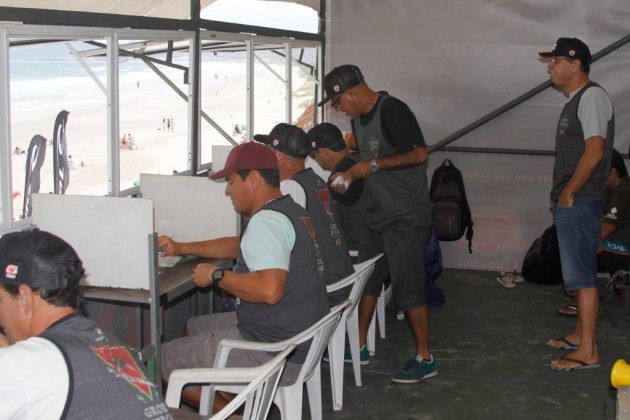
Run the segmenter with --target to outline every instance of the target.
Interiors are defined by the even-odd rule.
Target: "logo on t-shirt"
[[[146,378],[134,360],[126,347],[122,346],[114,346],[104,345],[99,347],[92,347],[94,354],[102,361],[106,364],[111,372],[118,377],[123,379],[138,391],[145,397],[152,401],[157,398],[157,393],[155,385]]]
[[[607,219],[616,220],[617,220],[617,213],[618,211],[616,207],[614,207],[610,209],[608,214],[606,216]]]

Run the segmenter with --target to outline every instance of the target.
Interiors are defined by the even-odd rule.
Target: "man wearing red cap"
[[[235,210],[248,220],[247,225],[243,227],[241,237],[230,237],[198,242],[181,243],[164,236],[159,238],[159,248],[163,255],[187,254],[213,258],[237,259],[235,271],[225,271],[213,264],[198,264],[194,270],[193,281],[200,287],[211,286],[221,288],[240,299],[236,312],[221,313],[189,319],[187,327],[190,336],[177,339],[165,344],[163,349],[164,373],[165,378],[176,368],[212,367],[219,342],[225,338],[265,342],[275,342],[287,339],[312,326],[328,312],[325,284],[317,274],[314,236],[307,213],[289,197],[283,197],[279,188],[279,175],[276,157],[272,151],[260,144],[249,142],[235,147],[228,156],[224,169],[211,175],[211,179],[227,179],[226,194],[232,200]],[[272,357],[265,352],[241,351],[229,355],[228,366],[248,367],[260,365]],[[289,359],[282,380],[292,380],[291,376],[296,374],[308,351],[308,343],[302,343]]]
[[[598,367],[600,360],[596,343],[596,330],[598,311],[598,303],[596,251],[598,246],[601,221],[606,199],[607,176],[610,168],[614,136],[614,117],[611,102],[605,91],[595,83],[590,81],[588,76],[592,57],[586,44],[577,38],[559,38],[551,52],[544,52],[539,55],[548,61],[548,70],[553,86],[568,98],[557,125],[555,149],[556,153],[551,194],[554,219],[557,229],[563,277],[566,291],[575,291],[578,314],[576,327],[570,334],[546,342],[549,347],[574,351],[551,362],[551,369],[566,371]]]

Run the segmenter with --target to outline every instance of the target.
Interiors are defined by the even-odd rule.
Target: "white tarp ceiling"
[[[386,90],[406,101],[417,115],[427,143],[434,144],[548,79],[545,64],[538,61],[537,52],[550,49],[559,36],[583,38],[594,53],[629,34],[630,10],[628,0],[497,0],[394,0],[386,1],[344,0],[332,2],[331,57],[329,67],[347,63],[357,64],[362,69],[368,83],[377,90]],[[464,241],[442,244],[446,265],[450,267],[505,270],[518,269],[529,245],[551,222],[548,197],[553,157],[439,152],[431,155],[429,173],[448,156],[463,171],[475,222],[475,236],[472,255],[468,254]],[[457,141],[453,146],[553,150],[555,128],[564,99],[559,92],[547,90]],[[615,145],[622,153],[627,153],[630,137],[630,43],[592,65],[591,76],[612,95],[617,127]],[[346,116],[335,114],[332,120],[347,129]]]
[[[164,17],[176,19],[188,19],[190,15],[190,0],[70,0],[0,0],[0,6],[76,11],[100,13],[110,13],[114,14],[153,17]],[[307,6],[319,11],[319,0],[275,0],[295,3]],[[201,0],[201,9],[211,4],[217,0]]]

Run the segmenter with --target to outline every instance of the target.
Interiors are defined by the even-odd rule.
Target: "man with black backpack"
[[[563,277],[566,290],[575,291],[578,310],[578,317],[575,330],[565,337],[549,340],[546,344],[552,348],[571,350],[573,352],[551,362],[551,368],[562,371],[579,370],[601,366],[595,338],[598,312],[597,268],[595,255],[599,242],[599,236],[606,197],[606,180],[610,167],[614,133],[614,116],[610,99],[604,90],[588,78],[591,56],[589,48],[578,38],[559,38],[551,52],[539,53],[548,60],[548,70],[553,86],[569,98],[563,109],[556,130],[556,149],[551,196],[555,224],[557,229]]]
[[[398,383],[413,383],[437,375],[437,363],[431,354],[429,344],[429,320],[426,297],[423,252],[431,231],[431,206],[426,172],[428,153],[421,130],[413,113],[406,104],[384,92],[373,91],[365,82],[360,69],[353,65],[343,65],[335,68],[325,76],[324,85],[326,96],[319,106],[331,101],[331,106],[351,118],[353,132],[362,159],[346,171],[332,174],[333,188],[343,194],[354,180],[365,179],[364,190],[366,202],[366,224],[361,233],[359,259],[365,260],[383,252],[387,258],[379,260],[366,286],[359,308],[359,323],[361,358],[364,364],[369,360],[366,345],[367,332],[383,282],[389,269],[392,282],[393,297],[398,308],[406,311],[416,346],[415,353],[391,379]]]

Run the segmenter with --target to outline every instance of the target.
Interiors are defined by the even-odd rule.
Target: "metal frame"
[[[30,224],[30,219],[14,221],[11,194],[13,189],[11,164],[9,51],[11,46],[27,45],[50,42],[65,42],[68,49],[106,96],[108,125],[107,144],[108,195],[123,196],[139,193],[138,186],[120,190],[120,152],[118,148],[119,128],[119,57],[125,55],[142,59],[151,68],[188,103],[188,169],[179,173],[194,175],[210,165],[201,161],[201,118],[203,118],[229,142],[236,144],[229,134],[201,110],[201,52],[212,40],[227,41],[226,45],[219,44],[218,49],[229,51],[246,50],[246,114],[247,132],[251,135],[255,130],[254,69],[255,49],[270,49],[285,57],[285,78],[281,78],[286,88],[285,118],[288,123],[292,120],[292,82],[293,48],[317,48],[317,59],[315,70],[323,68],[321,35],[197,19],[181,20],[80,12],[6,7],[0,7],[4,21],[19,21],[25,24],[0,24],[0,88],[0,153],[0,175],[0,206],[4,209],[0,223],[0,232],[20,229]],[[175,67],[188,72],[189,88],[187,93],[180,90],[159,71],[155,64]],[[83,58],[95,55],[107,56],[107,87],[100,82]],[[146,43],[167,42],[166,49],[139,54],[129,50],[133,45],[121,45],[121,41],[142,39]],[[189,68],[173,64],[168,58],[172,51],[183,49],[180,41],[187,41],[190,54]],[[77,52],[72,45],[73,41],[82,41],[96,46],[96,50]],[[319,101],[322,72],[318,71],[316,75],[317,94],[314,101]],[[167,61],[148,56],[165,50],[167,54]],[[191,0],[192,11],[197,13],[198,0]],[[316,110],[315,121],[322,110]],[[104,39],[107,44],[94,41]]]

